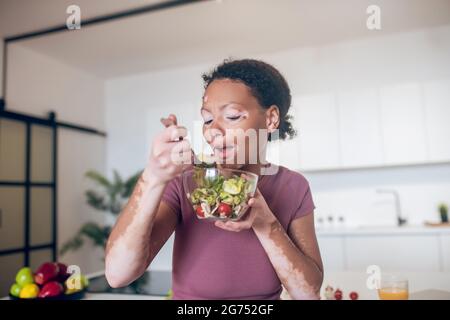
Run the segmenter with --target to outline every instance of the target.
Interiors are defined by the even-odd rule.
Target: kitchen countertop
[[[420,299],[446,299],[450,300],[450,272],[403,272],[401,273],[396,273],[408,279],[410,298],[411,300]],[[326,286],[330,285],[335,288],[339,288],[343,291],[344,299],[349,299],[348,296],[351,291],[356,291],[362,300],[370,300],[374,299],[378,300],[377,291],[368,289],[366,283],[369,277],[369,274],[362,272],[348,272],[326,272],[324,278],[321,294],[322,298],[324,298],[323,294]]]
[[[400,274],[408,279],[409,282],[410,300],[421,299],[450,299],[450,272],[430,272],[414,273],[406,272]],[[330,285],[336,288],[340,288],[344,294],[344,299],[349,300],[348,296],[351,291],[357,291],[360,300],[378,300],[378,296],[376,290],[369,290],[366,285],[369,275],[363,272],[326,272],[321,292],[321,298],[324,299],[324,291],[326,286]],[[116,299],[121,300],[125,299],[140,300],[162,300],[166,298],[161,296],[137,295],[111,294],[102,294],[104,293],[94,294],[88,293],[85,298],[89,300],[103,300]],[[289,298],[285,291],[282,295],[283,298]]]
[[[363,235],[401,235],[418,234],[422,235],[427,234],[433,235],[450,234],[450,227],[438,227],[416,226],[404,226],[400,227],[392,226],[363,226],[359,227],[346,227],[324,228],[316,228],[316,234],[319,236],[333,236],[356,235],[354,236]]]
[[[410,300],[420,299],[443,299],[450,300],[450,272],[405,272],[400,274],[407,278],[409,282]],[[321,298],[324,299],[324,291],[326,286],[330,285],[335,288],[340,288],[343,292],[343,299],[348,300],[348,296],[351,291],[357,291],[360,300],[369,300],[373,299],[378,300],[378,298],[376,290],[369,290],[366,285],[369,274],[362,272],[330,272],[325,273],[321,294]],[[130,294],[98,293],[86,293],[84,300],[164,300],[165,296]],[[103,274],[103,272],[98,272],[87,276],[90,278]],[[285,291],[281,297],[289,298]],[[2,299],[9,299],[8,296]]]
[[[409,282],[410,300],[420,299],[446,299],[450,300],[450,272],[405,272],[400,274],[407,278]],[[326,272],[321,292],[321,298],[324,299],[324,291],[326,286],[330,285],[336,288],[343,290],[344,295],[344,299],[349,300],[348,296],[351,291],[357,291],[360,300],[378,300],[378,296],[376,290],[369,290],[366,285],[369,274],[362,272]],[[117,294],[103,293],[87,293],[85,299],[90,300],[106,300],[113,299],[122,300],[126,299],[135,300],[163,300],[166,298],[161,296]],[[285,291],[281,297],[289,298]]]

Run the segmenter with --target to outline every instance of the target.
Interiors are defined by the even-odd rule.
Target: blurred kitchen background
[[[193,132],[200,129],[193,122],[200,119],[199,111],[203,89],[201,74],[227,58],[259,58],[275,65],[286,77],[291,87],[293,99],[292,110],[299,135],[294,140],[280,143],[281,157],[273,151],[269,159],[302,173],[310,182],[316,207],[316,227],[326,271],[365,271],[369,265],[378,265],[385,270],[412,272],[450,272],[450,229],[445,222],[445,206],[450,204],[450,0],[315,0],[243,0],[201,1],[185,4],[181,1],[143,0],[77,0],[0,0],[0,36],[8,41],[2,44],[4,110],[0,112],[0,296],[6,294],[15,272],[26,263],[34,267],[45,261],[55,259],[80,266],[84,274],[103,270],[103,250],[86,238],[84,245],[61,256],[59,252],[85,223],[112,224],[115,216],[97,210],[87,203],[85,193],[87,189],[102,190],[84,174],[93,169],[113,180],[113,169],[126,179],[143,168],[152,138],[161,128],[159,118],[172,112]],[[81,29],[29,35],[67,22],[66,8],[74,3],[81,9]],[[90,18],[170,3],[167,7],[100,23],[83,25]],[[155,270],[171,270],[172,237],[150,267]],[[370,30],[366,24],[371,14],[366,11],[371,4],[380,7],[381,29]]]

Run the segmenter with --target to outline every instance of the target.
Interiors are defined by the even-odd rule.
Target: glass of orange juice
[[[396,275],[389,274],[387,275],[382,275],[381,277],[380,286],[378,290],[378,293],[380,300],[408,300],[409,298],[408,280],[404,277]]]

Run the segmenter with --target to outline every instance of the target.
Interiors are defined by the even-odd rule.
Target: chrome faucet
[[[394,197],[396,212],[397,222],[398,226],[406,225],[407,221],[405,218],[402,218],[401,206],[400,202],[400,198],[399,194],[396,190],[390,189],[377,189],[376,192],[379,193],[385,193],[392,194]]]

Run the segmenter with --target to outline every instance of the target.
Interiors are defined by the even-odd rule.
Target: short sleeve
[[[180,194],[180,186],[176,178],[172,180],[166,185],[166,186],[162,196],[161,201],[165,202],[177,215],[180,220],[181,216],[181,206],[179,194]]]
[[[315,209],[315,205],[312,196],[311,190],[308,182],[306,185],[306,189],[300,204],[293,216],[292,220],[294,220],[298,218],[300,218],[309,214]]]

